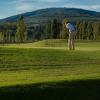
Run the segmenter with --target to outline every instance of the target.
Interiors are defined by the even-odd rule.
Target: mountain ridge
[[[78,19],[82,20],[86,19],[91,20],[96,20],[94,19],[100,20],[100,12],[92,11],[93,10],[88,10],[77,8],[44,8],[46,9],[41,9],[34,11],[24,13],[12,16],[2,19],[0,19],[0,22],[16,22],[19,16],[22,16],[20,15],[24,16],[26,24],[27,23],[43,23],[54,18],[62,19],[64,18],[68,18],[68,19],[72,18],[74,20],[80,20]]]

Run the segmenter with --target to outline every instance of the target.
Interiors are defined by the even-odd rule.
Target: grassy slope
[[[4,46],[8,48],[1,47],[0,50],[0,86],[9,86],[22,85],[24,86],[16,87],[0,88],[0,93],[9,97],[9,95],[13,93],[14,97],[18,97],[20,95],[23,97],[21,94],[23,94],[22,90],[25,94],[26,92],[26,98],[28,97],[29,98],[30,97],[29,93],[31,94],[35,93],[32,97],[31,95],[32,99],[34,96],[40,100],[41,97],[43,97],[43,100],[47,100],[47,98],[45,95],[49,96],[49,100],[55,100],[56,97],[57,99],[58,100],[66,100],[67,97],[69,100],[73,100],[75,98],[78,100],[85,100],[83,99],[90,100],[99,100],[100,83],[99,78],[100,80],[100,43],[98,42],[92,42],[88,41],[88,43],[86,42],[78,42],[77,45],[76,51],[70,51],[66,50],[66,44],[65,40],[46,40],[48,41],[44,41],[33,44],[8,45]],[[43,84],[35,85],[24,85],[27,84],[33,84],[33,83],[38,84],[36,83],[41,83]],[[54,82],[53,84],[51,83],[50,84],[47,82]],[[73,95],[73,97],[69,96]],[[40,98],[38,96],[39,94]],[[63,92],[64,94],[61,93]]]

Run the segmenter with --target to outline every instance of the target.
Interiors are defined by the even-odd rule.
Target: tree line
[[[68,31],[65,26],[65,23],[67,19],[63,19],[62,22],[56,19],[49,20],[44,26],[44,24],[42,25],[40,24],[31,26],[27,26],[27,25],[24,21],[24,17],[22,16],[20,16],[17,22],[18,23],[10,23],[0,24],[0,42],[3,43],[17,43],[30,42],[38,40],[49,39],[64,39],[68,38]],[[75,26],[76,31],[77,35],[76,34],[76,39],[89,40],[95,40],[100,39],[100,21],[95,21],[97,22],[91,21],[78,21],[80,22],[76,21],[78,22],[72,22]]]
[[[76,39],[85,40],[96,40],[100,39],[100,21],[98,22],[97,20],[96,22],[92,21],[81,21],[77,22],[72,22],[72,24],[74,24],[76,31],[77,35],[76,33]],[[61,38],[65,39],[68,38],[68,34],[69,34],[68,30],[66,28],[65,23],[67,19],[64,19],[62,22],[62,23],[57,22],[57,21],[55,18],[52,23],[51,21],[51,25],[49,22],[46,26],[46,34],[47,32],[48,36],[51,35],[52,37],[50,38]]]

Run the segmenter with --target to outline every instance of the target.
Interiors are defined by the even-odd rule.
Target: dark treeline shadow
[[[92,80],[82,80],[70,81],[66,81],[55,83],[42,83],[30,85],[15,86],[9,87],[1,87],[0,90],[0,100],[100,100],[100,81],[99,79],[94,80],[90,79]]]

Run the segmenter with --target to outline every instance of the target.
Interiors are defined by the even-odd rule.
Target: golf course
[[[7,44],[0,44],[0,100],[19,100],[17,99],[26,100],[100,100],[100,42],[98,41],[84,40],[76,40],[76,49],[74,52],[73,50],[69,51],[67,47],[67,40],[63,39],[46,39],[48,40],[37,41],[39,42],[27,43]]]

